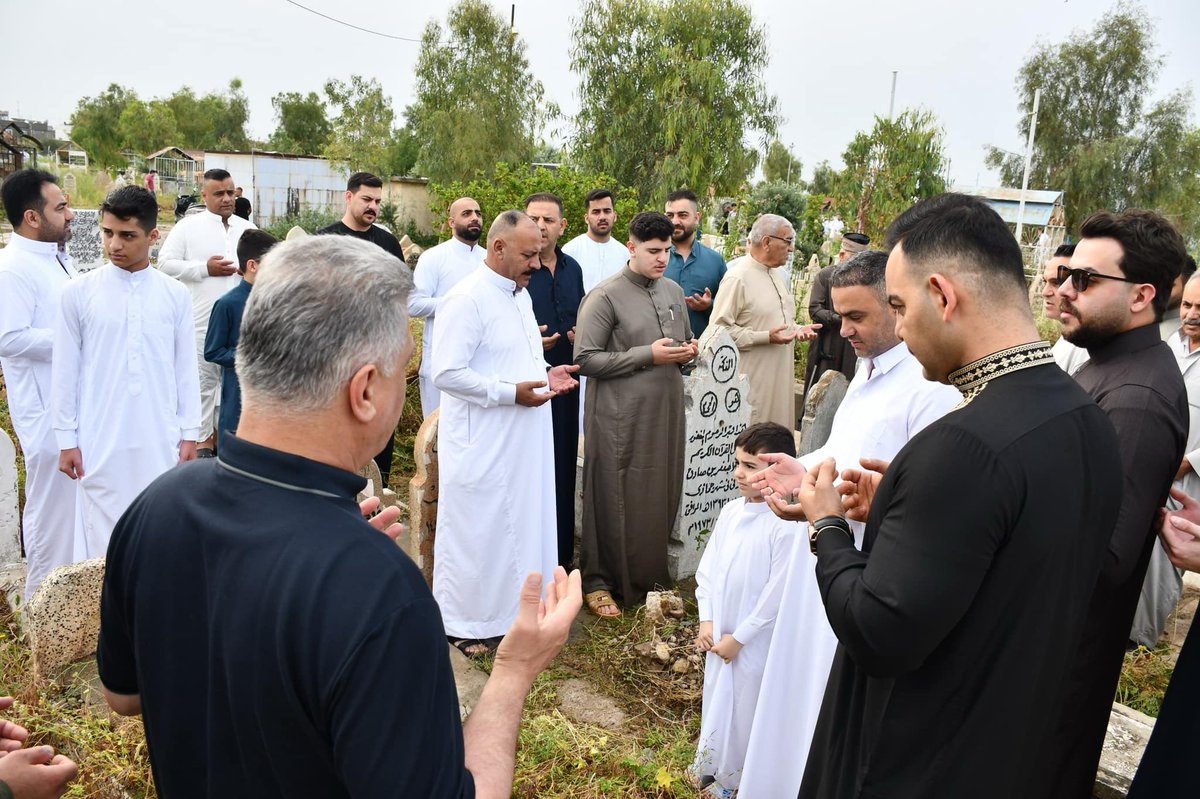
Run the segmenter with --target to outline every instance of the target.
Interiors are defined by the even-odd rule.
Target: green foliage
[[[573,24],[572,68],[580,77],[580,111],[575,121],[574,161],[584,168],[613,175],[621,184],[633,187],[643,206],[659,201],[669,191],[686,186],[703,195],[711,185],[718,195],[734,195],[756,166],[758,152],[744,143],[748,132],[758,132],[763,140],[774,135],[778,125],[776,100],[761,77],[768,60],[766,29],[755,24],[749,5],[737,0],[587,0]]]
[[[552,172],[540,167],[534,172],[499,162],[489,175],[482,175],[468,182],[458,181],[443,184],[429,183],[431,207],[437,217],[443,217],[450,204],[460,197],[471,197],[479,203],[486,226],[502,211],[515,208],[523,210],[525,197],[536,192],[552,192],[562,198],[568,227],[561,241],[565,242],[586,230],[583,197],[595,188],[607,188],[613,192],[617,219],[613,236],[624,242],[624,226],[640,208],[633,190],[619,185],[615,179],[602,173],[579,171],[564,167]],[[443,224],[438,231],[442,239],[448,238],[449,232]]]
[[[310,234],[337,221],[342,217],[339,213],[325,210],[317,207],[305,207],[298,214],[280,217],[268,226],[261,228],[282,242],[292,227],[299,226]]]
[[[1152,717],[1157,717],[1173,670],[1171,649],[1165,645],[1151,651],[1139,646],[1136,650],[1126,653],[1117,688],[1116,701]]]
[[[400,176],[415,175],[415,167],[419,152],[419,143],[410,126],[395,130],[388,147],[388,167],[387,174]]]
[[[804,184],[801,178],[802,163],[780,140],[773,140],[768,148],[763,164],[764,180],[769,183],[787,183],[794,184],[802,188]]]
[[[872,131],[857,133],[843,153],[845,168],[834,180],[834,209],[847,216],[847,230],[860,230],[875,240],[881,240],[890,222],[914,203],[944,191],[946,166],[943,132],[933,114],[925,110],[910,108],[891,120],[876,116]]]
[[[437,182],[470,179],[498,162],[530,163],[539,129],[558,109],[544,104],[542,84],[532,76],[525,54],[525,44],[486,0],[459,0],[449,11],[445,29],[435,20],[430,21],[424,31],[416,68],[416,101],[406,109],[405,116],[419,146],[417,161],[422,174]]]
[[[94,164],[102,168],[126,166],[126,160],[121,154],[123,142],[120,126],[121,115],[129,101],[136,98],[135,93],[113,82],[98,96],[80,98],[70,119],[73,140],[85,150]]]
[[[807,196],[799,185],[779,181],[773,182],[764,181],[758,184],[750,191],[746,209],[747,219],[752,220],[765,213],[777,214],[786,218],[798,229],[803,225],[807,204]]]
[[[304,155],[320,155],[329,139],[331,128],[327,116],[324,102],[318,94],[310,91],[307,95],[296,92],[280,92],[271,99],[278,125],[268,141],[268,146],[276,150]]]
[[[808,184],[809,192],[822,198],[830,196],[835,192],[838,172],[831,165],[828,160],[823,160],[815,166],[812,180]]]
[[[179,141],[180,137],[174,113],[169,105],[161,100],[154,100],[147,103],[134,97],[126,105],[119,118],[118,126],[124,147],[143,155],[148,154],[161,148],[164,144]]]
[[[1193,98],[1190,88],[1175,92],[1145,110],[1146,97],[1151,95],[1163,59],[1156,54],[1153,23],[1144,7],[1122,1],[1098,21],[1091,31],[1074,31],[1063,41],[1041,42],[1020,69],[1016,82],[1020,97],[1018,130],[1022,142],[1027,139],[1035,91],[1042,90],[1030,174],[1030,188],[1061,190],[1066,193],[1067,230],[1074,230],[1094,210],[1121,210],[1127,207],[1157,208],[1167,214],[1194,243],[1200,235],[1200,131],[1189,122]],[[1006,186],[1021,186],[1024,156],[991,147],[986,162],[999,170]]]
[[[164,100],[175,116],[180,141],[163,141],[152,149],[175,144],[184,148],[207,150],[244,150],[249,148],[249,138],[245,129],[249,114],[248,101],[243,91],[240,79],[235,78],[230,81],[227,91],[222,93],[211,92],[199,97],[186,85]]]
[[[331,121],[331,134],[322,152],[330,161],[344,165],[350,172],[364,170],[381,176],[390,174],[389,166],[394,114],[390,99],[383,94],[382,87],[376,78],[366,79],[359,75],[351,75],[349,82],[334,80],[327,81],[324,88],[329,104],[338,111]]]

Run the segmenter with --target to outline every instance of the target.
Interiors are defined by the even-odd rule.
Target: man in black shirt
[[[368,241],[380,247],[404,263],[404,256],[399,242],[393,234],[374,224],[377,217],[382,199],[382,180],[370,172],[354,172],[349,178],[345,195],[345,213],[340,221],[316,231],[316,235],[344,235]],[[387,488],[393,457],[395,439],[394,431],[382,450],[373,457],[379,469],[383,486]]]
[[[526,578],[517,620],[499,648],[491,676],[467,724],[462,728],[440,613],[419,571],[393,542],[364,520],[354,498],[366,483],[355,474],[394,428],[404,402],[405,368],[413,348],[405,309],[412,278],[376,248],[347,239],[312,237],[280,245],[270,253],[243,316],[237,366],[244,401],[238,436],[199,469],[173,469],[143,492],[118,523],[108,551],[97,658],[106,699],[119,714],[142,714],[159,795],[170,797],[508,797],[511,791],[516,737],[523,701],[533,679],[558,651],[582,602],[579,576],[558,570],[539,613],[540,575]],[[223,496],[217,505],[200,498]]]
[[[1040,793],[1052,777],[1036,768],[1041,752],[1053,743],[1054,722],[1120,499],[1120,469],[1113,426],[1088,395],[1057,366],[1032,321],[1019,247],[999,215],[977,198],[948,193],[918,204],[900,216],[888,230],[888,302],[898,315],[896,331],[922,365],[926,378],[955,385],[964,395],[962,404],[912,438],[881,475],[849,465],[836,489],[834,463],[827,461],[797,484],[767,486],[782,497],[797,490],[808,521],[819,589],[831,625],[839,641],[800,791],[802,799],[958,797],[1016,799]],[[851,516],[867,522],[861,552],[850,536],[838,490],[846,493]]]
[[[1053,747],[1045,753],[1056,779],[1040,796],[1057,799],[1091,796],[1133,617],[1155,540],[1155,523],[1184,455],[1189,425],[1187,390],[1174,355],[1160,336],[1158,325],[1166,309],[1172,285],[1183,269],[1187,254],[1182,238],[1166,218],[1149,211],[1127,210],[1118,215],[1100,211],[1084,221],[1069,267],[1060,267],[1057,293],[1064,338],[1088,350],[1089,360],[1073,377],[1107,414],[1117,432],[1124,477],[1120,508],[1090,605],[1084,635],[1077,648]]]

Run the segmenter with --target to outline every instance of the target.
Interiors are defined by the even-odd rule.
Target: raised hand
[[[841,476],[842,482],[838,487],[838,491],[841,495],[843,509],[848,519],[865,523],[869,514],[872,501],[884,473],[890,464],[886,461],[865,458],[860,460],[861,469],[846,469]]]
[[[551,390],[555,395],[571,391],[578,387],[578,381],[571,376],[579,371],[579,366],[571,364],[552,367],[547,373],[547,379]]]
[[[551,399],[554,395],[554,391],[540,392],[536,390],[547,386],[546,381],[524,381],[516,384],[516,390],[515,403],[527,407],[538,407]]]

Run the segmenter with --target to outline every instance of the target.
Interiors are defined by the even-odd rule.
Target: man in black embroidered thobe
[[[1166,308],[1171,285],[1182,270],[1187,255],[1181,237],[1166,219],[1149,211],[1128,210],[1119,215],[1099,211],[1085,221],[1068,271],[1060,270],[1059,302],[1064,336],[1075,345],[1088,348],[1090,359],[1074,376],[1110,418],[1117,432],[1124,477],[1120,508],[1092,599],[1083,638],[1077,650],[1053,748],[1045,752],[1056,781],[1041,795],[1050,799],[1088,799],[1091,795],[1130,628],[1154,542],[1157,511],[1164,503],[1183,456],[1188,430],[1188,408],[1185,383],[1169,347],[1161,340],[1158,324]]]
[[[801,505],[811,522],[816,571],[826,610],[839,643],[799,796],[807,798],[1025,797],[1047,778],[1031,768],[1052,733],[1054,709],[1077,642],[1118,502],[1120,481],[1115,432],[1101,410],[1056,364],[1032,322],[1018,247],[998,214],[976,199],[949,193],[917,205],[896,220],[889,231],[888,294],[898,315],[897,332],[920,362],[927,378],[956,385],[964,395],[962,405],[912,438],[882,474],[850,468],[837,488],[832,460],[798,481],[780,479],[791,465],[782,462],[764,473],[773,493],[785,496],[799,487]],[[870,509],[861,553],[846,532],[843,503],[856,519]],[[782,516],[797,507],[774,501]]]

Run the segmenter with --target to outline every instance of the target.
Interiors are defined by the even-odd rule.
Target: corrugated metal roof
[[[1020,213],[1021,190],[1007,187],[984,187],[955,185],[951,187],[950,191],[979,197],[985,200],[1001,217],[1007,224],[1017,224]],[[1049,224],[1055,208],[1063,202],[1063,192],[1050,190],[1031,190],[1025,191],[1025,205],[1023,218],[1019,221],[1024,225],[1045,226]]]

